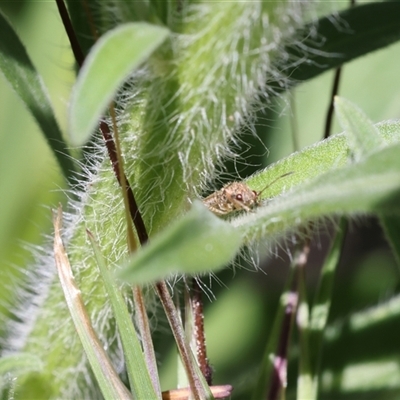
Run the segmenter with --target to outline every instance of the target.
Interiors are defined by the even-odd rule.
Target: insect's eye
[[[238,201],[243,201],[243,199],[242,194],[238,194],[237,193],[236,198]]]

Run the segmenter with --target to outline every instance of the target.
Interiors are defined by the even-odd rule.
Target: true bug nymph
[[[208,208],[212,212],[217,215],[226,215],[236,211],[244,210],[250,212],[255,207],[260,205],[260,197],[263,192],[278,180],[293,173],[293,171],[282,175],[277,178],[270,183],[259,192],[250,189],[245,183],[239,182],[232,182],[226,185],[220,190],[210,195],[203,200],[203,202]]]

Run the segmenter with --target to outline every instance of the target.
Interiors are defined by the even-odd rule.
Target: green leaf
[[[137,284],[145,284],[164,279],[174,274],[185,274],[194,275],[202,273],[207,273],[218,270],[231,261],[239,249],[241,240],[241,234],[232,229],[231,225],[215,216],[204,207],[199,201],[195,201],[192,208],[186,215],[157,236],[146,246],[135,254],[120,273],[121,279]]]
[[[54,217],[54,251],[57,271],[68,308],[84,350],[103,395],[106,400],[123,399],[128,400],[133,398],[120,379],[109,358],[92,325],[79,289],[76,285],[68,258],[60,234],[62,219],[62,211],[60,207]]]
[[[116,94],[119,87],[134,69],[141,65],[167,37],[169,33],[167,29],[145,23],[131,23],[121,25],[102,36],[92,49],[85,61],[72,92],[69,114],[69,134],[74,145],[82,145],[87,141],[107,107]]]
[[[348,149],[342,141],[345,137],[338,136],[291,156],[259,174],[248,181],[249,186],[258,190],[269,182],[271,176],[277,176],[294,168],[295,173],[280,181],[281,188],[276,188],[279,182],[270,190],[282,190],[283,184],[287,187],[298,185],[297,189],[291,193],[268,203],[266,207],[259,207],[255,213],[249,213],[232,220],[232,224],[243,232],[246,241],[267,236],[271,237],[282,234],[287,230],[303,225],[306,221],[334,214],[376,213],[393,214],[400,211],[399,193],[400,189],[400,166],[398,162],[400,147],[398,143],[375,152],[358,163],[346,165]],[[382,135],[386,143],[388,140],[397,141],[400,136],[400,124],[395,122],[376,126],[386,134]],[[327,154],[332,149],[334,154]],[[315,160],[314,154],[319,155]]]
[[[313,78],[330,69],[338,67],[343,64],[368,53],[392,44],[400,39],[400,26],[398,22],[398,15],[400,15],[400,3],[395,1],[373,2],[366,4],[360,4],[335,14],[324,17],[313,23],[306,26],[302,31],[297,43],[301,43],[301,46],[290,46],[287,50],[291,58],[297,61],[285,71],[286,76],[294,83],[303,81]],[[318,38],[309,35],[310,29],[317,32]],[[278,84],[271,83],[279,91],[283,90]],[[300,62],[303,58],[307,62]]]
[[[155,399],[161,396],[161,392],[157,395],[152,384],[140,342],[124,300],[118,287],[114,279],[98,246],[91,233],[87,232],[92,245],[99,270],[102,277],[113,309],[114,315],[121,338],[130,385],[130,389],[134,398],[144,400],[151,399]]]
[[[333,136],[328,139],[316,143],[277,162],[261,172],[254,175],[246,180],[246,184],[253,190],[260,191],[280,176],[292,171],[294,173],[278,180],[265,191],[262,193],[261,198],[266,199],[273,197],[292,187],[301,185],[322,174],[344,166],[348,164],[348,155],[350,151],[346,135],[344,133]],[[400,122],[396,121],[390,121],[382,123],[376,125],[383,142],[387,145],[400,142]]]
[[[63,138],[62,133],[57,123],[48,94],[41,77],[36,70],[19,38],[12,27],[3,15],[0,12],[0,69],[8,82],[33,116],[42,131],[60,166],[65,178],[70,181],[75,168],[69,153],[68,147]]]
[[[380,148],[384,144],[377,129],[364,113],[355,105],[349,101],[339,97],[335,97],[335,110],[342,128],[346,133],[350,149],[354,157],[355,161],[357,161]]]

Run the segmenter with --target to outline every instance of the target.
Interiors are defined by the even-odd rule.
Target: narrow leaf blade
[[[76,145],[82,145],[88,140],[97,123],[116,93],[119,87],[132,71],[145,61],[166,38],[169,32],[167,29],[145,23],[131,23],[121,25],[102,36],[92,49],[85,61],[73,90],[69,113],[69,134],[72,142]]]
[[[83,347],[103,395],[106,400],[121,399],[132,399],[131,395],[118,376],[92,326],[80,292],[75,283],[68,257],[65,251],[60,234],[62,215],[61,206],[54,218],[54,226],[55,230],[54,241],[54,250],[57,270],[61,284],[70,313]]]
[[[113,310],[116,322],[121,338],[128,375],[130,383],[130,388],[134,398],[144,400],[152,398],[156,399],[161,396],[161,391],[157,396],[151,381],[137,333],[132,323],[131,317],[119,289],[116,284],[113,276],[109,270],[97,244],[92,235],[88,233],[95,255],[97,263],[107,291]]]

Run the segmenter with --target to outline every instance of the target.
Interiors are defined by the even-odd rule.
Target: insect
[[[245,183],[237,182],[232,182],[226,185],[220,190],[210,195],[203,200],[203,202],[210,211],[217,215],[226,215],[236,211],[244,210],[249,212],[255,207],[260,205],[260,195],[273,184],[280,179],[293,173],[294,172],[288,172],[275,179],[260,191],[251,190]]]

